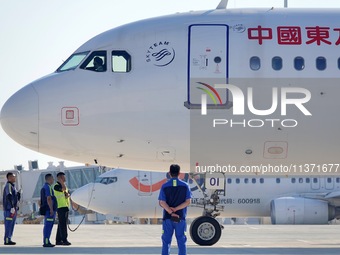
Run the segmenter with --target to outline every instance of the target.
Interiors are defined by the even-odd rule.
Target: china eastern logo
[[[270,123],[273,128],[278,121],[284,127],[294,127],[298,125],[298,121],[294,119],[283,119],[283,120],[276,118],[270,119],[269,116],[275,113],[280,105],[280,116],[287,116],[287,106],[290,105],[297,108],[304,116],[312,116],[312,115],[305,105],[311,100],[311,92],[305,88],[295,87],[271,87],[271,106],[267,109],[256,109],[254,105],[253,87],[248,87],[245,94],[238,86],[230,84],[218,84],[213,86],[215,87],[207,86],[210,90],[199,88],[206,93],[201,95],[201,115],[207,115],[207,94],[212,98],[212,91],[219,99],[217,91],[219,89],[228,89],[228,98],[232,97],[232,109],[227,110],[232,110],[233,116],[249,116],[252,114],[258,116],[266,116],[266,119],[244,119],[237,122],[232,119],[214,119],[213,124],[214,127],[227,124],[233,126],[240,125],[244,127],[260,127],[264,126],[266,122]],[[269,99],[264,97],[258,99],[267,101]],[[212,102],[217,103],[216,99]]]

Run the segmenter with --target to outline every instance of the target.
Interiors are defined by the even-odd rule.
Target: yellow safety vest
[[[69,198],[65,196],[64,192],[61,192],[57,191],[53,188],[54,189],[54,193],[57,200],[58,208],[69,207]],[[57,182],[54,186],[55,187],[57,185],[59,184]],[[68,190],[66,186],[66,191],[68,194]]]

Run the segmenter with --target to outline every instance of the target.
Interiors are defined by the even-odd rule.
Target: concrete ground
[[[220,241],[215,245],[211,247],[200,247],[193,243],[189,237],[188,243],[188,254],[226,254],[230,255],[249,254],[275,255],[280,254],[315,254],[319,255],[340,254],[340,225],[292,226],[254,225],[227,225],[223,231]],[[73,244],[70,246],[59,246],[52,248],[42,248],[42,231],[43,225],[16,225],[13,240],[17,242],[16,246],[8,246],[0,245],[0,254],[117,254],[123,255],[128,254],[160,254],[161,248],[161,242],[160,238],[161,230],[161,225],[81,225],[79,229],[73,233],[69,233],[69,240]],[[176,242],[174,238],[173,244],[172,254],[177,254]],[[56,225],[52,234],[51,242],[54,243]]]

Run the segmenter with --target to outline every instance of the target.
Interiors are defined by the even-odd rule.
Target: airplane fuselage
[[[133,23],[112,29],[93,38],[80,47],[56,72],[33,82],[20,90],[7,101],[1,112],[1,123],[4,130],[17,142],[39,152],[68,160],[91,163],[95,160],[102,165],[140,169],[167,171],[170,163],[175,162],[181,165],[184,171],[192,170],[195,163],[207,163],[222,161],[237,166],[249,164],[320,164],[337,163],[340,139],[337,133],[340,125],[338,115],[340,89],[336,81],[339,71],[339,59],[338,52],[340,27],[338,23],[339,10],[246,9],[242,10],[217,10],[171,15]],[[206,159],[201,159],[206,149],[194,151],[204,143],[209,150],[217,141],[205,133],[205,129],[193,130],[196,118],[201,116],[201,97],[205,85],[224,84],[233,84],[242,91],[244,98],[243,110],[236,107],[236,96],[225,89],[219,90],[221,110],[215,111],[213,98],[208,95],[207,124],[218,136],[220,143],[218,149]],[[100,57],[104,63],[102,69],[95,70],[94,57]],[[289,100],[300,99],[303,103],[282,102],[284,97]],[[296,88],[305,89],[294,94],[290,91]]]
[[[267,178],[248,176],[228,177],[225,181],[225,188],[219,192],[220,204],[223,208],[220,212],[222,217],[272,217],[272,220],[279,219],[285,224],[325,224],[330,220],[337,216],[334,210],[339,204],[337,199],[331,199],[330,194],[337,194],[340,190],[340,178],[335,176],[323,177],[312,177],[302,176],[277,178],[273,177]],[[153,172],[119,169],[115,169],[100,176],[97,182],[88,184],[75,191],[72,195],[74,202],[86,208],[105,214],[110,214],[122,216],[130,216],[136,218],[161,218],[163,209],[158,205],[158,196],[162,184],[169,180],[169,175],[162,172]],[[180,178],[189,183],[193,196],[188,213],[188,217],[194,218],[202,215],[202,203],[203,195],[202,191],[206,191],[203,178],[195,178],[196,182],[187,174],[181,174]],[[276,204],[272,201],[284,201],[284,206]],[[310,217],[310,214],[319,214],[320,218]],[[273,206],[278,207],[283,210],[273,211]]]

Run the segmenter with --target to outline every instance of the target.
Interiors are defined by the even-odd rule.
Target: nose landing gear
[[[222,228],[218,221],[215,219],[211,217],[207,216],[202,216],[197,218],[196,218],[192,223],[190,227],[190,235],[193,241],[197,244],[203,246],[209,246],[213,245],[218,242],[221,236]]]
[[[220,211],[224,209],[223,206],[219,205],[220,202],[219,195],[225,193],[225,188],[221,194],[221,190],[217,190],[213,191],[211,189],[210,197],[209,197],[205,188],[204,189],[194,180],[197,180],[192,175],[192,181],[196,182],[197,186],[201,191],[203,193],[204,197],[197,206],[203,207],[203,216],[196,218],[192,223],[190,227],[190,235],[193,241],[197,244],[203,246],[209,246],[213,245],[218,242],[221,236],[222,231],[223,227],[215,218],[220,215]]]

